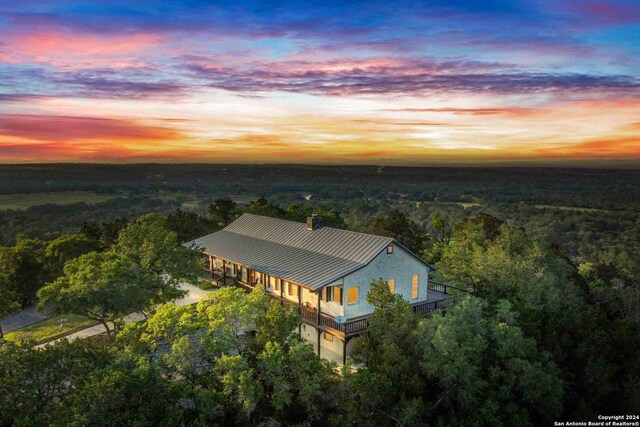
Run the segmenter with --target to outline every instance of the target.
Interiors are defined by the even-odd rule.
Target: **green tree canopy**
[[[0,273],[0,320],[6,316],[20,309],[20,304],[18,303],[17,296],[14,292],[10,290],[8,281],[8,277],[6,274]],[[3,330],[0,324],[0,342],[4,337]]]
[[[384,236],[392,237],[415,253],[419,253],[423,249],[425,241],[425,234],[418,224],[407,217],[404,213],[397,209],[392,209],[386,215],[377,217],[367,226],[365,231],[369,233]]]
[[[220,228],[226,227],[229,224],[236,219],[240,212],[235,202],[228,198],[221,198],[216,200],[209,206],[207,211],[210,219]]]
[[[412,424],[417,422],[419,414],[420,398],[425,391],[425,384],[416,361],[418,357],[415,334],[419,319],[407,301],[398,294],[391,293],[387,282],[381,279],[371,283],[371,288],[367,296],[367,301],[374,306],[374,313],[369,319],[369,327],[357,343],[356,351],[352,358],[354,363],[366,367],[352,374],[347,367],[345,375],[355,388],[359,405],[356,413],[361,414],[369,414],[371,422],[381,418],[383,424],[397,423],[404,424]]]
[[[72,260],[65,265],[64,275],[40,289],[38,295],[41,307],[50,307],[57,313],[76,313],[97,321],[105,327],[107,334],[111,333],[112,328],[120,329],[123,317],[131,312],[145,310],[150,306],[153,296],[152,292],[156,286],[157,278],[131,261],[125,260],[111,252],[101,253],[93,252]]]
[[[57,421],[61,425],[118,426],[125,425],[148,426],[173,426],[182,424],[183,416],[180,400],[179,388],[170,383],[149,361],[131,354],[121,354],[113,363],[93,370],[67,401],[67,406],[60,409]]]
[[[53,278],[47,262],[46,251],[47,243],[38,239],[27,239],[19,241],[14,247],[0,247],[0,272],[6,277],[5,282],[10,292],[18,297],[18,301],[22,306],[33,302],[36,297],[36,293],[45,283]]]
[[[45,256],[49,265],[49,269],[54,277],[62,276],[64,266],[67,262],[82,255],[90,252],[97,251],[101,249],[98,242],[89,238],[83,234],[65,234],[47,243],[45,251]]]
[[[251,202],[247,206],[244,210],[245,213],[248,213],[273,217],[280,218],[286,218],[286,211],[281,207],[279,205],[272,202],[263,197]]]
[[[157,286],[153,302],[157,304],[174,300],[184,295],[179,286],[181,281],[195,283],[198,279],[201,271],[200,252],[196,249],[184,247],[180,244],[175,233],[166,228],[165,219],[157,215],[150,214],[141,217],[121,231],[117,242],[113,250],[119,257],[131,261],[141,268],[150,272],[156,276],[158,280],[153,283]]]
[[[218,226],[210,221],[194,212],[186,211],[178,208],[174,213],[170,214],[166,218],[166,228],[176,233],[177,239],[181,242],[188,241],[201,236],[206,235],[216,230]]]
[[[112,349],[102,345],[99,340],[77,340],[71,343],[64,340],[47,346],[43,349],[35,349],[32,342],[19,345],[0,340],[0,425],[7,426],[53,425],[59,410],[63,409],[68,398],[82,383],[86,377],[93,369],[108,365],[113,357]]]
[[[494,315],[490,313],[481,299],[467,296],[445,314],[435,314],[421,322],[416,334],[421,353],[420,366],[428,380],[430,407],[437,423],[447,425],[525,425],[551,422],[561,412],[563,390],[560,372],[547,353],[538,351],[534,339],[526,338],[516,323],[516,316],[507,301],[501,301]]]

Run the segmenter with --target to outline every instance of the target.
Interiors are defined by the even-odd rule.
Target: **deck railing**
[[[222,285],[225,278],[224,274],[221,270],[211,270],[207,268],[204,268],[201,274],[201,278],[212,282],[218,287]],[[229,279],[231,278],[228,275],[226,278]]]
[[[285,308],[295,307],[303,320],[316,325],[344,334],[346,336],[351,336],[360,334],[367,329],[369,321],[369,316],[351,320],[342,324],[338,323],[334,317],[322,312],[318,313],[317,308],[301,305],[297,302],[286,299],[279,294],[269,293],[271,297],[278,299]],[[425,316],[436,310],[440,310],[445,309],[448,303],[461,293],[466,293],[467,291],[456,287],[441,283],[430,281],[428,283],[428,289],[439,292],[446,295],[451,295],[451,297],[440,300],[423,302],[411,305],[414,311],[417,315]],[[254,286],[244,282],[238,276],[234,283],[250,291]],[[210,275],[211,271],[207,270]]]
[[[469,293],[466,290],[453,286],[429,280],[427,285],[427,289],[439,292],[448,295],[453,294],[457,295],[461,293]]]

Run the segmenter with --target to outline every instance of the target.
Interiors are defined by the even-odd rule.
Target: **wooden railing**
[[[369,317],[361,319],[354,320],[347,322],[344,326],[345,330],[344,332],[347,336],[356,334],[361,333],[367,329],[369,321]]]
[[[415,313],[421,316],[425,316],[436,310],[445,309],[447,304],[450,300],[449,299],[435,301],[425,302],[412,305],[412,307]],[[341,326],[340,331],[344,333],[347,336],[360,334],[368,328],[369,317],[367,317],[350,321]]]
[[[316,309],[312,309],[308,307],[303,306],[299,306],[299,308],[300,314],[303,319],[313,323],[317,322],[318,314]]]
[[[284,308],[294,307],[300,315],[302,319],[308,322],[343,334],[347,336],[359,335],[367,329],[369,321],[369,316],[351,320],[342,324],[338,323],[333,316],[320,312],[314,307],[309,307],[287,299],[278,294],[269,293],[270,296],[280,301]],[[428,285],[428,289],[448,295],[452,295],[450,298],[413,304],[412,307],[415,313],[421,316],[425,316],[436,310],[445,309],[448,302],[455,298],[458,294],[468,292],[459,288],[441,283],[429,281]],[[253,286],[240,280],[240,278],[236,278],[236,284],[248,290],[252,289]]]
[[[221,281],[223,281],[224,277],[222,272],[218,270],[213,270],[213,271],[206,268],[204,268],[201,274],[201,277],[206,280],[213,282],[217,286],[221,286]]]
[[[427,285],[427,289],[439,292],[448,295],[452,294],[469,293],[466,290],[453,286],[429,280]]]

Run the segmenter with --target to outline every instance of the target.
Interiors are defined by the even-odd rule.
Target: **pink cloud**
[[[102,66],[119,67],[140,66],[140,54],[157,46],[163,42],[163,37],[157,34],[137,34],[124,36],[120,35],[99,36],[84,34],[76,34],[60,31],[42,30],[37,32],[25,34],[18,33],[7,36],[4,46],[4,52],[0,52],[0,61],[4,62],[19,63],[28,61],[45,63],[57,66],[77,68]]]

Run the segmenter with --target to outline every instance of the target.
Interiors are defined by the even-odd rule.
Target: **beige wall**
[[[326,339],[324,334],[321,330],[320,343],[320,356],[328,360],[333,361],[339,364],[343,364],[343,341],[338,336],[334,336],[332,341]],[[303,323],[300,329],[300,331],[302,338],[311,344],[317,353],[318,333],[315,327]]]

